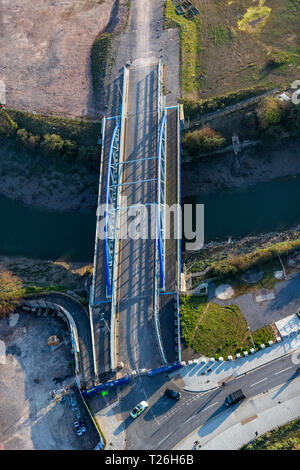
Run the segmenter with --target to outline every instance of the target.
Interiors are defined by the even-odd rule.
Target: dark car
[[[167,388],[164,395],[167,397],[171,398],[175,400],[179,400],[181,397],[181,393],[174,390],[168,389]]]
[[[246,397],[241,389],[238,390],[232,393],[225,398],[225,405],[228,407],[233,405],[245,399]]]

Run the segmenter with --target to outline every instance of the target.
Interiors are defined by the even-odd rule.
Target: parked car
[[[77,404],[76,400],[72,397],[70,398],[70,402],[72,409],[77,408]]]
[[[296,370],[297,373],[300,373],[300,366],[299,364]]]
[[[164,394],[165,396],[175,400],[179,400],[181,397],[181,393],[174,390],[168,389],[166,389]]]
[[[130,416],[134,419],[141,415],[149,405],[148,404],[146,401],[143,401],[134,407],[130,414]]]
[[[246,397],[241,389],[238,390],[228,395],[225,399],[225,404],[227,407],[231,406],[236,403],[246,398]]]
[[[79,435],[77,436],[81,436],[83,433],[83,432],[78,421],[74,421],[74,425],[77,433]]]
[[[79,421],[79,425],[82,431],[82,432],[86,432],[86,427],[84,423],[80,420]]]

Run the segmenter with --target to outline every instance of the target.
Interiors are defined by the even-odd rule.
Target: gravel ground
[[[73,423],[75,416],[68,400],[62,404],[58,404],[50,397],[50,392],[58,389],[65,385],[74,384],[73,367],[71,352],[71,342],[68,330],[64,322],[55,318],[46,318],[18,312],[19,316],[15,326],[10,326],[9,319],[0,320],[0,340],[4,341],[6,349],[6,364],[0,363],[0,442],[5,449],[13,450],[20,449],[91,449],[98,443],[98,436],[78,396],[77,401],[83,422],[87,425],[87,432],[81,436],[77,436]],[[50,348],[47,344],[49,335],[58,335],[62,340],[60,345]]]
[[[0,34],[2,47],[0,62],[0,79],[5,83],[7,94],[6,98],[7,106],[22,109],[75,116],[95,115],[89,66],[91,46],[97,35],[106,29],[109,22],[115,0],[89,0],[84,2],[76,0],[37,0],[33,2],[29,0],[2,0],[0,8]]]

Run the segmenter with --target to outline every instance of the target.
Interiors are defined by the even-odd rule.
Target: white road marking
[[[275,373],[274,375],[277,375],[283,372],[292,368],[294,366],[289,366],[291,367],[288,367],[282,370]]]
[[[265,377],[265,378],[249,386],[251,386],[252,387],[268,379],[268,377]]]
[[[216,405],[218,402],[216,402],[204,408],[202,411],[204,411]]]

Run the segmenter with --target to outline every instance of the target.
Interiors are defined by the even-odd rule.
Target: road
[[[154,340],[153,329],[154,264],[155,256],[155,239],[134,239],[129,237],[119,241],[117,287],[117,311],[119,323],[119,358],[124,364],[124,372],[144,368],[150,368],[160,365],[160,359]],[[122,186],[121,197],[126,198],[126,203],[128,207],[141,204],[154,204],[156,200],[156,175],[157,161],[156,157],[157,149],[157,102],[156,98],[157,70],[157,61],[155,60],[149,65],[144,66],[143,61],[130,70],[129,81],[128,117],[126,124],[126,138],[121,180]],[[145,209],[149,209],[149,218],[141,219],[136,231],[142,231],[156,222],[151,216],[151,205],[147,205]],[[131,228],[126,211],[120,211],[120,225],[122,233],[128,221],[127,230]],[[141,207],[134,207],[132,215],[140,214]]]
[[[170,384],[173,389],[181,390],[172,383],[171,385],[165,377],[150,378],[145,376],[140,376],[132,386],[124,389],[121,393],[121,399],[120,403],[123,422],[126,432],[126,449],[142,449],[169,450],[194,430],[217,417],[223,416],[225,421],[237,408],[243,406],[243,402],[228,409],[224,404],[225,397],[230,393],[240,388],[244,391],[248,401],[255,396],[282,384],[278,393],[283,390],[294,381],[300,381],[300,375],[295,374],[297,366],[292,363],[291,356],[289,355],[226,383],[226,386],[218,388],[208,392],[195,394],[183,391],[181,400],[176,402],[163,396],[164,391]],[[136,420],[132,420],[129,416],[130,409],[141,399],[147,399],[150,408]],[[277,403],[275,394],[273,403]]]

